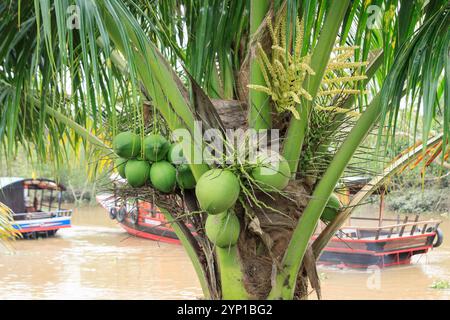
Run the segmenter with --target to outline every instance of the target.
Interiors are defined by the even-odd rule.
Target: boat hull
[[[28,220],[16,221],[13,226],[17,230],[21,233],[40,232],[50,231],[65,228],[71,227],[71,217],[57,217],[59,218],[38,219],[32,220]]]
[[[319,260],[321,264],[355,268],[364,268],[375,265],[379,267],[385,267],[398,265],[409,264],[413,255],[424,254],[428,252],[433,246],[433,242],[436,235],[435,231],[418,235],[405,236],[401,237],[394,237],[387,239],[380,239],[376,240],[370,239],[348,239],[332,238],[328,245],[325,247]]]
[[[134,223],[130,221],[127,217],[125,220],[119,223],[130,235],[161,242],[176,244],[180,244],[180,241],[172,228],[168,227],[161,226],[161,220],[155,219],[150,220],[149,218],[146,218],[147,222],[142,222]],[[149,223],[150,221],[154,221],[154,224]]]

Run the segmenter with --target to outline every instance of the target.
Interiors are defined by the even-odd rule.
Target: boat
[[[101,204],[108,212],[111,219],[116,220],[125,231],[131,235],[156,241],[175,244],[181,244],[175,232],[157,207],[148,202],[137,200],[120,204],[116,197],[112,194],[101,194],[96,197],[97,202]],[[191,230],[191,232],[195,235],[192,225],[187,225]]]
[[[14,227],[24,238],[33,239],[42,236],[54,236],[59,229],[71,227],[72,210],[62,208],[62,194],[66,189],[63,185],[48,179],[42,179],[11,177],[0,177],[0,201],[7,206],[13,211]]]
[[[377,192],[380,196],[380,207],[378,217],[365,216],[361,217],[350,217],[345,224],[332,238],[324,249],[318,261],[319,264],[353,268],[366,268],[370,266],[376,266],[381,268],[411,263],[412,256],[426,253],[431,249],[440,245],[443,240],[443,234],[439,228],[440,220],[420,220],[420,215],[397,215],[396,219],[384,217],[384,196],[387,191],[380,188]],[[111,218],[116,220],[130,235],[163,242],[179,244],[178,238],[163,214],[151,203],[139,200],[123,203],[113,194],[103,194],[97,196],[97,201],[108,211]],[[350,198],[360,190],[368,180],[360,177],[355,179],[348,179],[340,193],[342,203],[348,203]],[[325,225],[321,222],[312,239],[316,238]],[[192,231],[192,226],[188,226]]]
[[[443,241],[443,233],[439,227],[441,220],[428,219],[420,220],[420,214],[397,214],[395,218],[384,218],[385,208],[385,195],[390,191],[384,186],[375,189],[374,194],[378,194],[380,198],[378,209],[378,216],[374,218],[374,212],[360,216],[351,215],[343,227],[332,237],[322,252],[318,262],[325,265],[331,265],[339,267],[364,268],[371,266],[376,266],[381,268],[398,265],[410,264],[413,255],[426,254],[430,249],[440,246]],[[370,179],[362,177],[344,178],[345,185],[340,191],[340,197],[342,202],[349,206],[350,199],[366,186],[371,184]],[[313,240],[325,226],[322,222],[318,227]]]

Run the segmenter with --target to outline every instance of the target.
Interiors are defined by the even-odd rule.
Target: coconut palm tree
[[[132,130],[141,136],[154,131],[168,133],[180,128],[194,134],[196,121],[200,121],[205,129],[251,128],[261,133],[268,129],[279,129],[282,159],[287,160],[290,182],[284,190],[265,189],[255,180],[246,164],[220,165],[238,177],[241,192],[230,216],[239,220],[240,230],[238,243],[221,248],[205,234],[206,213],[202,211],[195,194],[189,191],[171,196],[162,195],[149,186],[131,191],[136,197],[153,199],[172,222],[176,232],[193,263],[206,298],[222,299],[291,299],[308,297],[308,280],[320,296],[320,291],[310,239],[328,201],[342,176],[351,174],[349,164],[353,157],[365,153],[359,147],[371,131],[377,133],[380,142],[394,141],[399,121],[410,123],[414,138],[419,133],[426,142],[432,128],[443,132],[443,151],[447,150],[450,133],[449,84],[450,6],[447,1],[363,0],[318,1],[276,0],[221,1],[165,0],[99,0],[23,1],[11,0],[0,3],[0,87],[0,140],[6,154],[13,156],[18,144],[35,149],[40,157],[63,161],[61,143],[97,145],[99,157],[114,157],[110,142],[119,131]],[[189,167],[197,181],[213,166],[207,163],[190,163]],[[197,150],[209,143],[205,141],[183,145],[183,151]],[[197,229],[198,237],[193,237],[180,217],[185,217]],[[333,235],[343,220],[324,230]],[[184,205],[177,207],[178,199],[184,199]],[[413,116],[423,114],[423,122]]]

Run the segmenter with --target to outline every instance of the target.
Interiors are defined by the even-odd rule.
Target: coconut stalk
[[[216,256],[221,280],[222,294],[222,299],[248,299],[248,295],[245,289],[243,281],[243,276],[236,246],[228,248],[216,248]],[[251,90],[249,91],[249,104],[250,108],[249,119],[249,126],[257,130],[267,129],[271,127],[271,120],[269,100],[267,94]],[[251,0],[250,19],[250,35],[254,36],[264,19],[269,7],[269,0]],[[265,82],[263,75],[255,58],[250,61],[250,83],[259,84],[263,85]]]
[[[382,111],[382,105],[379,93],[358,120],[343,143],[334,157],[314,191],[312,197],[299,220],[283,258],[281,270],[278,270],[274,285],[269,296],[270,299],[292,299],[295,291],[297,277],[309,242],[319,219],[326,204],[338,181],[360,144],[367,135],[377,121]]]
[[[243,274],[241,269],[241,265],[239,260],[238,251],[236,246],[231,246],[228,248],[222,248],[216,247],[216,254],[219,270],[221,282],[222,299],[227,300],[245,300],[249,299],[248,293],[246,292],[243,281]]]
[[[330,54],[334,46],[339,29],[339,27],[343,20],[349,4],[350,0],[342,0],[338,1],[332,1],[321,32],[320,37],[311,57],[311,67],[314,71],[316,75],[307,76],[305,80],[305,85],[304,89],[314,98],[317,93],[329,60]],[[285,142],[284,142],[282,154],[289,164],[292,173],[297,172],[298,165],[303,144],[305,137],[308,124],[309,113],[313,103],[304,99],[302,104],[297,105],[297,110],[300,115],[299,119],[292,117],[288,129]]]
[[[250,89],[249,92],[249,127],[258,130],[267,129],[271,128],[271,117],[269,99],[268,95],[262,92]],[[267,0],[251,0],[250,17],[250,34],[253,38],[257,32],[257,31],[264,19],[268,11],[270,2]],[[258,64],[255,58],[256,53],[252,53],[250,64],[250,76],[249,83],[256,85],[265,85],[265,80]]]

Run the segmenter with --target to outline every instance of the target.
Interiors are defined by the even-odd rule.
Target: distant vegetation
[[[97,171],[95,175],[90,175],[87,169],[90,160],[85,158],[85,152],[81,152],[81,154],[75,157],[69,153],[70,160],[61,165],[57,166],[51,161],[44,162],[32,160],[37,158],[32,155],[29,158],[23,149],[19,148],[17,155],[13,158],[7,159],[0,153],[0,176],[47,178],[56,180],[66,186],[67,190],[64,194],[64,200],[67,202],[73,202],[77,204],[86,203],[95,204],[95,194],[108,182],[107,169]]]
[[[413,170],[406,170],[400,176],[396,176],[391,183],[393,189],[387,198],[387,205],[390,210],[407,213],[450,213],[450,179],[449,170],[435,163],[426,170],[422,180],[420,176],[421,165]]]
[[[439,289],[441,290],[446,289],[450,289],[450,281],[446,280],[436,280],[431,284],[430,288],[435,289]]]

